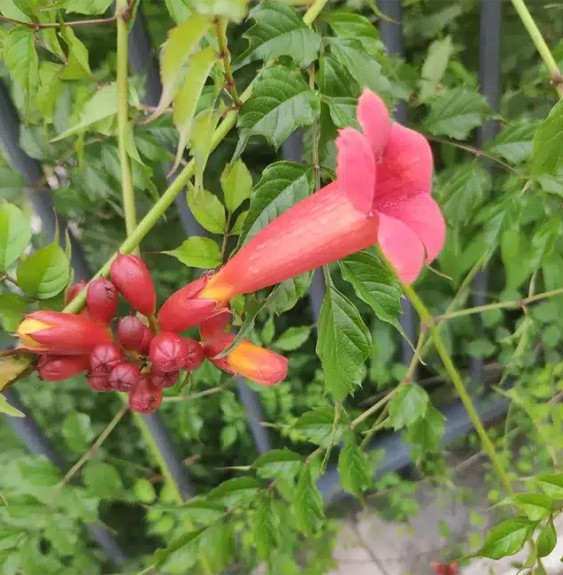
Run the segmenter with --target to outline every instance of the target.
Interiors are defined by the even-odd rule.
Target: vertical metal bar
[[[480,77],[481,91],[494,111],[498,113],[500,100],[500,64],[502,0],[481,0],[480,11],[480,68],[479,73]],[[472,306],[480,306],[485,304],[489,275],[487,270],[482,270],[476,274],[472,286],[473,290],[472,301]],[[477,134],[478,147],[482,147],[495,136],[498,131],[498,120],[489,120],[480,127]],[[483,372],[483,358],[469,358],[469,369],[472,383],[481,383]],[[485,168],[491,172],[490,165]]]
[[[3,394],[11,405],[26,414],[25,418],[5,416],[4,420],[10,425],[31,453],[45,456],[63,472],[67,466],[52,444],[29,414],[15,390],[13,388],[4,390]],[[87,524],[86,527],[92,537],[105,553],[115,566],[121,566],[127,561],[127,557],[117,542],[108,530],[99,525]]]
[[[141,8],[138,8],[136,19],[129,34],[129,62],[134,72],[139,74],[146,73],[146,89],[145,102],[150,105],[156,105],[159,101],[162,88],[155,56],[145,23]],[[257,451],[262,454],[270,450],[272,445],[269,432],[261,423],[265,418],[258,394],[249,388],[243,378],[237,377],[236,382],[239,399],[245,409],[249,427],[251,431]],[[188,207],[185,196],[181,194],[176,199],[176,205],[180,215],[181,222],[187,236],[200,235],[208,235],[195,219]]]
[[[402,31],[402,21],[401,0],[379,0],[378,4],[380,11],[389,19],[381,18],[379,26],[381,40],[385,46],[388,54],[401,55],[403,50]],[[410,341],[414,342],[416,335],[416,315],[410,303],[406,300],[402,300],[401,304],[403,313],[400,319],[401,326]],[[412,346],[402,338],[401,345],[402,362],[406,365],[410,364],[413,354]],[[407,110],[405,102],[400,102],[395,111],[395,119],[406,126],[407,120]]]

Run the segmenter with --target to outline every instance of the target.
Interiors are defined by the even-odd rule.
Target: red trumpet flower
[[[44,355],[39,358],[37,369],[40,379],[47,381],[59,381],[67,379],[76,375],[88,369],[89,365],[89,355],[66,356],[50,355]]]
[[[46,310],[31,313],[27,315],[18,328],[16,334],[22,342],[22,347],[36,353],[49,353],[61,355],[81,355],[90,353],[96,346],[102,343],[109,343],[113,340],[107,328],[98,324],[84,316]]]
[[[200,279],[172,295],[163,306],[161,315],[171,331],[180,331],[198,324],[237,295],[257,291],[344,257],[378,243],[404,283],[412,283],[420,272],[424,261],[431,262],[441,250],[445,235],[445,224],[437,204],[431,197],[432,158],[430,146],[422,135],[397,123],[392,124],[383,101],[371,91],[365,90],[358,102],[357,115],[363,132],[350,128],[342,129],[337,139],[337,180],[301,201],[272,221],[252,238],[213,277]]]
[[[111,278],[119,291],[130,305],[137,311],[146,316],[154,314],[156,307],[156,294],[153,282],[146,264],[139,257],[132,255],[123,255],[119,253],[110,265],[110,272]]]

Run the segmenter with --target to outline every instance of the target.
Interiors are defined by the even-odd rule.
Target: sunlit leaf
[[[198,222],[207,230],[216,234],[223,234],[226,224],[226,219],[225,210],[218,197],[204,189],[197,190],[194,186],[188,185],[187,201],[191,211]]]
[[[253,183],[251,174],[246,166],[241,160],[237,160],[234,164],[226,166],[221,176],[221,184],[224,194],[226,207],[232,214],[246,199],[250,198]]]
[[[537,174],[548,173],[546,174],[556,175],[563,169],[563,148],[560,143],[563,137],[563,101],[560,100],[552,109],[546,119],[536,132],[533,139],[533,148],[531,162],[533,171]]]
[[[30,242],[32,234],[28,218],[23,214],[19,208],[6,202],[0,203],[0,271],[7,271],[21,255]]]
[[[513,555],[522,549],[522,548],[533,532],[537,523],[523,517],[516,517],[507,520],[496,526],[488,533],[486,541],[476,555],[487,557],[493,559],[499,559],[503,557]]]
[[[70,262],[63,249],[58,244],[54,243],[39,250],[23,261],[18,268],[17,273],[18,284],[27,295],[41,299],[49,299],[60,293],[69,283],[71,276]]]
[[[180,247],[174,250],[163,252],[177,259],[186,266],[204,269],[212,269],[220,266],[222,261],[221,252],[218,245],[213,239],[209,238],[193,236],[184,241]]]

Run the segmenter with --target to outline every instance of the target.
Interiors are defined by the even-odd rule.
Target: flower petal
[[[376,210],[382,210],[387,202],[392,202],[401,197],[424,193],[430,194],[433,163],[431,149],[424,136],[395,122],[391,128],[385,150],[377,167],[377,186],[375,204]]]
[[[375,167],[375,158],[371,147],[366,136],[352,128],[343,128],[335,142],[338,151],[336,175],[339,189],[344,192],[355,209],[363,213],[369,214],[373,208],[376,172]]]
[[[404,223],[416,234],[425,247],[426,253],[426,263],[433,261],[443,248],[446,228],[444,219],[436,202],[429,194],[418,194],[410,197],[399,198],[394,202],[388,202],[383,206],[379,207],[380,212]]]
[[[417,235],[404,223],[397,219],[388,216],[381,213],[379,218],[378,241],[383,253],[393,266],[402,282],[409,284],[413,282],[418,276],[422,268],[424,257],[424,249],[422,244]]]
[[[384,102],[378,95],[368,89],[364,89],[362,94],[358,101],[357,114],[358,120],[372,148],[375,157],[378,158],[384,150],[389,134],[391,126],[388,111]]]

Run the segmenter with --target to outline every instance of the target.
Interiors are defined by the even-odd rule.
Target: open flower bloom
[[[16,334],[21,340],[21,347],[38,354],[49,353],[60,355],[79,355],[88,354],[99,344],[112,342],[111,332],[105,327],[98,324],[84,316],[46,310],[29,313],[19,326]]]
[[[425,261],[430,263],[442,249],[445,233],[445,224],[438,206],[430,195],[433,162],[429,144],[422,135],[397,123],[391,123],[385,103],[374,93],[366,89],[358,101],[357,116],[363,132],[348,127],[341,130],[336,142],[337,151],[337,180],[298,203],[271,222],[241,248],[231,260],[212,277],[198,280],[172,295],[163,308],[171,301],[167,315],[174,309],[175,329],[186,329],[198,324],[206,313],[210,315],[236,295],[257,291],[352,254],[377,243],[404,283],[411,283],[417,278]]]

